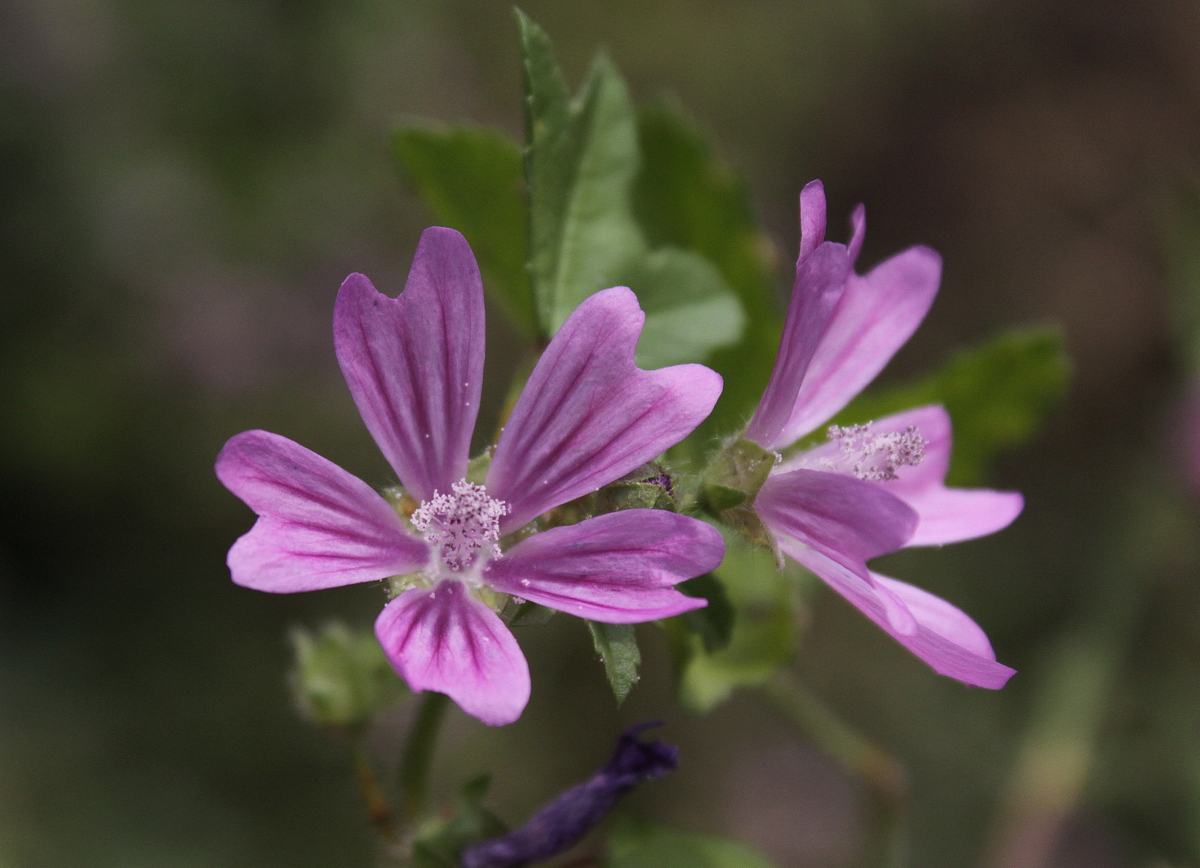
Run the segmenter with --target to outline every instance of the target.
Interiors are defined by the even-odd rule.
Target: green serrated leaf
[[[700,637],[705,651],[711,654],[729,645],[736,616],[725,587],[714,574],[708,573],[675,585],[676,589],[686,595],[707,600],[708,606],[687,612],[679,617],[690,631]]]
[[[711,836],[677,831],[655,824],[627,820],[618,824],[607,839],[608,855],[605,863],[608,868],[773,868],[769,861],[741,844]]]
[[[582,300],[611,285],[618,267],[644,250],[645,243],[631,214],[630,189],[639,164],[635,114],[625,84],[607,57],[597,57],[578,98],[569,102],[563,78],[554,60],[549,39],[542,29],[518,11],[524,59],[528,142],[526,169],[530,200],[531,259],[530,274],[543,333],[553,334]]]
[[[676,618],[663,622],[672,640],[678,662],[680,703],[696,713],[706,713],[727,699],[736,687],[761,684],[791,659],[796,647],[797,598],[794,577],[779,570],[774,558],[768,549],[746,545],[736,538],[727,538],[726,558],[714,574],[725,590],[733,613],[733,622],[727,645],[718,649],[707,650],[702,634],[675,626]]]
[[[647,316],[637,349],[638,366],[650,369],[675,364],[706,359],[714,349],[736,343],[744,331],[745,319],[737,299],[715,267],[698,254],[677,248],[666,247],[639,254],[628,262],[614,275],[616,283],[634,289]]]
[[[977,484],[985,478],[989,462],[1001,451],[1024,442],[1065,393],[1071,369],[1061,333],[1052,327],[1011,330],[973,349],[957,354],[938,372],[918,382],[885,391],[862,394],[832,420],[834,424],[861,423],[916,406],[939,403],[945,406],[954,423],[953,455],[947,482],[953,485]]]
[[[438,221],[463,233],[476,255],[490,295],[529,337],[537,335],[537,319],[526,262],[528,254],[528,217],[520,146],[501,131],[469,126],[439,126],[410,123],[397,128],[392,141],[398,161],[410,177],[419,195]]]
[[[703,440],[736,429],[753,410],[769,378],[781,334],[782,318],[775,282],[778,255],[754,219],[746,182],[717,157],[704,131],[671,102],[659,101],[639,110],[638,127],[643,161],[633,192],[635,214],[651,246],[669,245],[696,252],[714,264],[749,316],[740,342],[711,354],[705,362],[723,376],[725,382],[721,400],[700,433]]]
[[[639,677],[637,672],[641,659],[633,625],[624,624],[610,624],[587,621],[594,645],[604,664],[607,677],[618,705],[622,704]]]
[[[628,285],[637,293],[648,318],[638,348],[638,364],[649,368],[706,358],[714,349],[738,342],[745,325],[740,303],[719,270],[696,252],[671,247],[650,251],[633,214],[632,189],[640,161],[636,115],[624,82],[608,58],[597,57],[577,99],[571,101],[544,30],[518,12],[523,44],[529,143],[525,158],[530,201],[531,279],[542,330],[550,336],[586,297],[613,285]]]

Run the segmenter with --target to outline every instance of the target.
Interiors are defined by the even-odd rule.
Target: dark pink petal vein
[[[488,563],[485,579],[491,587],[579,617],[610,623],[636,623],[668,617],[703,606],[706,601],[676,592],[673,585],[716,568],[724,556],[724,542],[719,532],[699,520],[661,510],[635,509],[601,515],[572,526],[549,529],[519,543],[501,558]]]
[[[527,662],[511,632],[488,606],[471,596],[461,582],[448,579],[431,588],[410,589],[388,603],[376,621],[376,635],[394,667],[414,691],[432,690],[448,694],[463,710],[489,725],[505,725],[517,719],[529,700],[531,685]]]
[[[511,505],[500,527],[506,533],[519,528],[546,511],[615,480],[679,442],[708,415],[721,391],[721,377],[707,368],[693,363],[644,372],[634,364],[634,351],[645,317],[633,292],[621,286],[595,293],[581,304],[560,328],[537,364],[505,426],[487,475],[488,494]]]
[[[452,229],[434,227],[423,232],[403,294],[394,299],[379,293],[363,275],[353,274],[344,281],[335,303],[334,338],[339,363],[362,418],[403,484],[418,500],[428,500],[436,489],[444,493],[464,476],[481,393],[485,335],[482,283],[475,259],[465,239]]]

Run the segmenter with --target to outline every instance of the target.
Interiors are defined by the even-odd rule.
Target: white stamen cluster
[[[837,442],[841,452],[841,461],[827,461],[830,469],[850,473],[858,479],[877,482],[893,481],[898,479],[896,471],[899,466],[918,466],[923,459],[928,441],[922,437],[915,426],[910,426],[902,431],[874,433],[869,423],[864,425],[840,426],[830,426],[828,433],[830,440]]]
[[[507,503],[490,497],[483,486],[470,483],[464,479],[454,483],[450,494],[443,494],[435,490],[433,497],[421,503],[412,515],[412,523],[428,544],[438,551],[442,563],[453,572],[461,572],[473,564],[482,549],[491,549],[485,554],[498,557],[495,545],[500,536],[499,519],[511,510]]]

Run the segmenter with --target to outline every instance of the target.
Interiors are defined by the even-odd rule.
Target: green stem
[[[907,786],[903,769],[897,760],[879,746],[844,723],[820,698],[781,672],[760,686],[760,690],[782,716],[815,742],[825,753],[859,781],[868,804],[866,822],[868,833],[862,863],[869,868],[899,868],[906,863],[907,837]]]
[[[406,820],[412,824],[424,808],[427,792],[429,775],[436,740],[449,700],[445,694],[428,691],[422,694],[415,718],[410,730],[407,744],[399,770],[399,782],[401,802]]]

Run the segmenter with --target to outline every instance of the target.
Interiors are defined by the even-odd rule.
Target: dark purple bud
[[[466,848],[461,857],[462,868],[518,868],[546,860],[573,845],[603,817],[621,795],[643,781],[660,777],[678,766],[677,749],[660,741],[640,742],[636,736],[643,730],[661,724],[653,721],[632,727],[621,735],[613,758],[589,780],[565,791],[535,814],[525,825],[506,835],[477,843]]]

